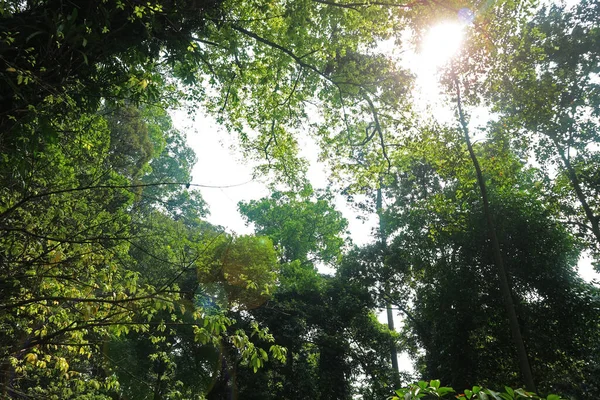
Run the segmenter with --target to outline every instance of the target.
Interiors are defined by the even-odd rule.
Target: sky
[[[238,211],[237,202],[263,198],[270,195],[266,182],[252,177],[252,164],[244,160],[241,155],[234,150],[236,138],[228,133],[209,116],[197,114],[192,121],[183,109],[171,113],[176,128],[186,133],[188,143],[196,153],[198,161],[192,172],[193,184],[218,186],[222,188],[201,188],[202,196],[209,206],[210,214],[208,218],[209,222],[222,226],[229,232],[239,234],[250,234],[254,232],[252,226],[247,226]],[[342,197],[337,197],[335,206],[348,220],[353,242],[358,245],[367,244],[371,239],[371,230],[375,225],[376,219],[359,220],[355,213]],[[325,188],[327,184],[327,177],[324,164],[317,162],[318,150],[316,144],[306,140],[301,146],[301,155],[311,162],[307,176],[314,188]]]

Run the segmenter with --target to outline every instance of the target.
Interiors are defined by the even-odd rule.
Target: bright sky
[[[253,228],[246,226],[237,209],[238,202],[267,197],[270,193],[265,183],[259,180],[252,180],[252,165],[244,161],[232,148],[236,139],[219,126],[213,118],[200,114],[196,115],[195,121],[191,120],[184,111],[174,111],[172,115],[175,126],[187,135],[188,144],[195,150],[198,160],[192,172],[194,184],[217,186],[235,186],[226,188],[201,188],[202,196],[209,205],[210,213],[209,222],[225,227],[227,231],[239,234],[253,234]],[[365,223],[357,218],[353,211],[340,195],[336,200],[336,208],[341,211],[348,220],[353,242],[359,245],[368,243],[371,239],[371,229],[375,224],[375,219],[369,220]],[[327,175],[323,165],[317,161],[318,148],[312,141],[306,140],[301,143],[302,155],[310,161],[308,177],[314,188],[325,188],[327,184]],[[334,271],[322,271],[330,273]]]
[[[230,233],[247,234],[253,233],[252,227],[247,227],[237,210],[237,202],[244,200],[258,199],[270,195],[265,183],[252,179],[252,167],[243,161],[240,156],[230,150],[231,145],[235,142],[235,138],[218,125],[214,119],[205,115],[198,113],[192,122],[184,110],[180,110],[172,113],[174,124],[177,128],[186,133],[188,143],[197,155],[197,163],[192,171],[193,183],[197,184],[215,186],[235,186],[226,188],[201,188],[203,199],[208,203],[210,212],[209,222],[225,227]]]

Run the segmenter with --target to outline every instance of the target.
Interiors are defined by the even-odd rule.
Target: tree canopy
[[[455,392],[441,383],[465,389],[458,397],[485,399],[535,398],[534,390],[549,400],[595,398],[600,391],[600,300],[598,282],[585,282],[576,271],[582,254],[600,260],[599,146],[600,1],[582,0],[572,6],[513,0],[459,2],[455,1],[227,0],[105,1],[17,0],[0,3],[0,394],[5,399],[361,399],[445,397]],[[272,191],[267,197],[239,202],[239,212],[255,233],[242,235],[207,222],[210,209],[191,173],[197,156],[170,116],[175,109],[209,114],[236,138],[237,147]],[[460,50],[438,73],[439,110],[424,109],[418,99],[413,49],[431,27],[443,21],[459,22],[465,39]],[[359,215],[378,219],[371,242],[357,247],[350,239],[348,219],[335,206],[344,197]],[[327,188],[313,188],[307,174],[309,163],[300,156],[304,141],[315,142],[329,178]],[[413,371],[398,370],[398,352],[413,359]],[[450,121],[435,117],[444,108],[454,113]],[[396,57],[384,50],[392,44],[403,51]],[[401,326],[394,327],[393,315],[402,316]],[[381,323],[381,310],[387,310],[388,324]]]

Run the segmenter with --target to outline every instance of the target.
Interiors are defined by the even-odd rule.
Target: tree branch
[[[326,80],[330,82],[336,84],[327,75],[319,70],[313,65],[306,62],[302,60],[302,57],[298,56],[290,50],[278,44],[260,36],[253,32],[246,30],[246,29],[236,25],[230,26],[235,30],[254,39],[259,42],[276,49],[282,52],[292,58],[297,64],[314,72]]]
[[[374,129],[377,133],[379,137],[382,150],[383,157],[384,157],[387,163],[387,172],[389,175],[391,168],[391,162],[387,154],[386,145],[382,129],[379,120],[377,111],[373,103],[368,94],[363,89],[363,96],[368,103],[374,120]]]

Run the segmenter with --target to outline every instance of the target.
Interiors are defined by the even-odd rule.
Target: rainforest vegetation
[[[319,399],[459,398],[498,399],[534,398],[597,399],[600,395],[600,284],[578,276],[580,259],[600,260],[600,0],[561,3],[520,0],[6,0],[0,2],[0,397],[10,399]],[[191,176],[197,156],[171,118],[175,109],[213,117],[272,190],[268,197],[240,202],[239,211],[256,233],[242,236],[207,221],[210,206],[202,199],[200,182],[222,166]],[[452,118],[439,118],[440,109],[420,107],[410,51],[384,52],[385,43],[399,49],[416,48],[431,27],[446,20],[464,24],[462,49],[439,71],[440,101]],[[363,217],[377,220],[370,243],[358,247],[349,239],[348,222],[334,204],[341,195]],[[301,156],[301,140],[314,141],[328,174],[328,188],[313,188],[307,174],[309,161]],[[415,367],[407,372],[398,367],[398,354],[408,354]],[[403,323],[394,325],[390,315],[400,315]]]

